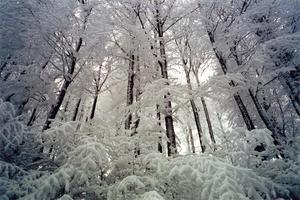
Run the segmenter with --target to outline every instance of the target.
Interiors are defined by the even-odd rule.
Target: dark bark
[[[203,138],[202,140],[203,134],[202,127],[200,121],[200,119],[197,107],[194,100],[192,99],[190,99],[190,103],[192,108],[192,112],[193,112],[195,123],[197,128],[197,132],[199,137],[200,144],[202,152],[203,154],[205,151],[205,145],[203,143]],[[190,78],[190,70],[187,69],[187,61],[183,58],[182,57],[182,62],[184,66],[184,68],[187,84],[189,90],[192,91],[192,86]]]
[[[36,120],[37,112],[37,108],[34,108],[32,112],[28,122],[27,125],[28,126],[32,126],[35,120]]]
[[[80,97],[76,103],[75,108],[75,110],[73,114],[72,121],[76,121],[80,106],[81,102],[81,98]]]
[[[248,130],[250,131],[254,129],[255,129],[255,127],[251,118],[250,117],[250,116],[244,103],[239,94],[240,93],[235,93],[233,96],[235,101],[237,104],[240,111],[242,115],[242,117],[245,123]]]
[[[252,130],[255,129],[254,123],[250,117],[249,113],[241,97],[238,93],[236,93],[232,96],[234,96],[234,99],[242,115],[242,117],[245,123],[248,130]],[[227,74],[227,68],[226,61],[223,57],[220,52],[219,53],[215,47],[214,46],[213,49],[214,53],[219,63],[222,70],[225,75]],[[210,41],[213,47],[214,45],[215,45],[215,41],[213,32],[209,31],[207,31]],[[236,85],[233,80],[229,83],[231,85],[229,86],[235,87]]]
[[[61,106],[66,94],[67,90],[69,86],[73,80],[73,76],[74,74],[77,61],[77,57],[72,53],[74,52],[69,52],[69,55],[70,63],[68,63],[68,67],[67,74],[64,74],[64,81],[62,86],[59,92],[58,96],[54,105],[52,105],[48,114],[47,119],[44,125],[42,130],[44,131],[48,129],[49,129],[51,123],[55,118]],[[91,14],[92,8],[87,9],[89,10],[85,10],[86,14],[83,20],[83,25],[82,30],[86,29],[87,20],[90,14]],[[83,42],[83,38],[79,36],[75,49],[75,53],[79,52],[82,46]],[[80,4],[84,5],[87,3],[83,0]]]
[[[75,68],[77,62],[77,58],[72,55],[71,56],[71,60],[70,65],[68,68],[68,74],[66,75],[65,76],[63,84],[58,94],[58,96],[54,105],[52,105],[48,114],[47,119],[42,130],[44,131],[50,128],[50,123],[51,125],[52,120],[54,120],[62,104],[69,86],[71,84],[72,80],[72,75],[74,74]],[[78,53],[82,45],[83,39],[80,37],[76,46],[75,51]]]
[[[136,102],[139,102],[141,97],[142,92],[141,89],[141,85],[140,87],[141,82],[140,77],[141,77],[140,70],[140,65],[139,56],[136,56],[136,72],[134,76],[135,81],[134,85],[136,90],[135,91],[136,95],[135,93]],[[135,119],[136,117],[134,124],[134,132],[132,133],[137,134],[137,130],[140,122],[139,110],[137,110],[135,114]]]
[[[158,126],[162,127],[161,126],[161,113],[159,111],[159,105],[156,105],[156,110],[157,110],[156,114]],[[163,137],[159,136],[158,141],[158,151],[161,153],[163,153],[162,142],[162,138]]]
[[[98,95],[97,93],[94,97],[91,111],[90,117],[91,121],[93,119],[95,115],[96,107],[98,99]]]
[[[190,125],[188,125],[188,129],[190,140],[192,151],[192,153],[195,153],[196,152],[195,147],[194,139],[192,129]]]
[[[201,148],[202,152],[203,153],[204,153],[206,148],[204,144],[203,143],[203,133],[202,128],[200,122],[199,114],[197,110],[197,108],[194,101],[192,100],[190,100],[191,105],[193,112],[194,117],[197,129],[197,131],[199,138]]]
[[[50,128],[50,125],[55,118],[61,106],[66,94],[66,92],[68,88],[71,83],[71,80],[67,79],[65,79],[63,84],[60,90],[55,104],[51,106],[50,110],[48,114],[47,119],[44,125],[42,130],[44,131]]]
[[[131,52],[129,56],[130,60],[129,62],[128,75],[127,92],[127,106],[129,106],[133,104],[134,96],[134,73],[135,59],[135,55]],[[125,122],[125,129],[128,130],[131,128],[132,118],[132,114],[130,110],[129,110],[127,114],[127,116]]]
[[[168,65],[166,56],[166,52],[164,40],[163,23],[163,22],[160,15],[159,6],[157,0],[155,0],[156,14],[155,19],[156,17],[156,28],[159,40],[159,44],[160,56],[161,60],[158,60],[159,65],[161,69],[161,74],[164,79],[168,80],[168,70],[167,72]],[[168,140],[169,140],[167,145],[168,153],[169,156],[175,154],[177,154],[176,141],[176,137],[174,127],[174,123],[172,113],[172,104],[170,100],[168,99],[170,95],[171,94],[167,94],[163,98],[166,99],[165,109],[166,111],[165,120],[165,124]]]
[[[277,125],[277,123],[272,123],[268,115],[260,103],[258,99],[252,90],[253,89],[250,89],[248,90],[251,98],[254,103],[255,106],[262,120],[267,128],[272,132],[272,136],[277,144],[278,142],[279,144],[278,138],[281,136],[285,137],[285,136]]]
[[[68,112],[68,108],[70,101],[70,96],[68,96],[67,100],[64,107],[63,114],[61,118],[61,120],[65,120],[64,119],[66,116],[67,110]]]
[[[213,131],[211,122],[208,110],[204,97],[201,97],[201,100],[203,107],[206,118],[207,123],[209,132],[210,138],[214,146],[215,149],[216,140],[215,142],[215,140]]]

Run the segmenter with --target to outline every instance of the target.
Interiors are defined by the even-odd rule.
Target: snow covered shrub
[[[3,200],[10,199],[17,199],[28,196],[29,195],[33,192],[37,190],[41,184],[43,179],[43,177],[47,177],[48,172],[43,172],[32,170],[30,171],[26,171],[18,166],[3,162],[0,162],[0,200],[5,199]]]
[[[21,167],[32,169],[39,166],[34,165],[33,161],[42,155],[38,154],[39,143],[40,138],[38,134],[28,129],[25,124],[21,120],[21,116],[17,116],[14,106],[11,103],[0,100],[0,161],[8,162],[9,163],[13,163]]]
[[[273,138],[272,139],[271,132],[267,129],[256,129],[249,131],[244,128],[238,128],[233,130],[229,133],[223,134],[221,140],[222,141],[218,147],[216,152],[213,154],[219,157],[225,158],[230,161],[233,165],[240,166],[253,169],[260,165],[267,157],[271,158],[275,158],[278,153],[279,153],[276,149]],[[263,151],[257,150],[257,147],[263,147],[264,149]]]
[[[155,179],[152,178],[147,176],[141,176],[131,175],[125,178],[116,185],[112,187],[111,191],[108,194],[108,199],[112,200],[115,199],[141,199],[142,195],[144,197],[146,192],[150,192],[154,189],[155,183]],[[159,198],[159,194],[157,194],[158,196]]]
[[[126,177],[111,188],[110,194],[108,199],[141,199],[154,191],[158,199],[179,200],[183,199],[188,200],[200,199],[205,200],[225,200],[229,199],[252,200],[274,199],[276,194],[274,184],[267,179],[259,176],[252,170],[240,167],[236,167],[232,165],[225,160],[211,156],[205,155],[202,156],[194,155],[167,159],[151,154],[143,159],[143,166],[140,171],[145,173],[139,176],[133,175]]]
[[[268,161],[264,161],[260,167],[254,170],[256,171],[263,176],[267,177],[284,189],[280,195],[285,198],[287,199],[292,198],[292,199],[296,199],[300,197],[300,164],[299,160],[295,162],[291,160],[275,159],[273,159]]]
[[[12,104],[8,102],[2,102],[0,99],[0,159],[7,162],[13,162],[15,159],[15,155],[16,157],[19,153],[20,147],[23,142],[24,138],[25,127],[23,125],[18,119],[15,113],[15,110]]]
[[[278,195],[285,198],[289,198],[295,196],[300,196],[300,185],[299,187],[300,179],[300,167],[299,158],[289,157],[293,153],[298,154],[295,150],[295,148],[284,146],[284,152],[287,157],[283,159],[281,158],[277,148],[274,144],[270,131],[266,129],[257,129],[249,131],[242,128],[238,128],[228,133],[223,135],[222,142],[218,147],[217,151],[213,153],[215,156],[224,158],[236,166],[246,167],[251,169],[261,176],[265,177],[273,181],[282,190],[278,190]],[[258,151],[257,147],[263,145],[264,149],[263,151]],[[296,136],[294,142],[298,141]]]
[[[43,144],[45,151],[50,151],[51,155],[56,163],[58,164],[56,165],[62,165],[66,163],[69,156],[69,153],[74,149],[76,145],[76,141],[78,141],[78,134],[76,131],[77,123],[75,122],[65,122],[63,123],[59,122],[55,122],[51,127],[51,128],[44,132],[43,135],[43,140],[45,141]]]

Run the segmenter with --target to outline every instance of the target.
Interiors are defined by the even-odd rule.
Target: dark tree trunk
[[[255,127],[251,118],[250,117],[250,116],[244,103],[239,94],[240,93],[235,93],[233,96],[235,101],[237,104],[240,111],[242,115],[242,117],[245,123],[248,130],[250,131],[254,129],[255,129]]]
[[[66,75],[65,76],[63,84],[60,90],[55,104],[51,106],[50,110],[48,114],[47,119],[42,130],[44,131],[50,128],[50,123],[51,125],[52,120],[54,120],[62,104],[69,86],[71,84],[72,80],[72,76],[74,73],[77,60],[77,58],[73,56],[72,55],[70,65],[68,69],[68,74]],[[76,52],[79,52],[80,49],[83,41],[82,38],[79,38],[77,45],[75,49]]]
[[[37,108],[34,108],[32,112],[29,120],[27,124],[28,127],[29,125],[29,127],[33,125],[34,121],[36,120],[37,112]]]
[[[242,117],[245,123],[248,130],[252,130],[256,128],[255,127],[247,109],[242,99],[238,93],[236,93],[232,96],[234,96],[234,99],[242,115]],[[227,73],[228,67],[227,69],[226,61],[223,57],[217,50],[215,47],[212,48],[217,59],[224,74],[226,75]],[[214,45],[215,45],[215,41],[213,33],[209,31],[207,31],[210,41],[213,47]],[[230,86],[235,87],[236,83],[235,85],[234,81],[229,82]]]
[[[139,56],[136,56],[136,72],[134,76],[135,80],[135,81],[134,85],[136,90],[135,89],[136,93],[135,98],[136,98],[136,102],[139,102],[140,100],[141,95],[142,93],[140,83],[141,85],[140,75],[141,77],[140,70]],[[138,109],[135,113],[135,119],[136,117],[134,124],[134,130],[133,134],[137,134],[137,130],[140,122],[139,110]]]
[[[90,117],[91,120],[94,119],[96,108],[97,103],[98,99],[98,94],[95,94],[92,107]]]
[[[188,129],[190,140],[192,151],[192,153],[195,153],[196,152],[195,147],[194,139],[192,129],[190,125],[188,125]]]
[[[48,114],[47,119],[42,130],[44,131],[50,128],[50,123],[51,125],[52,120],[54,120],[61,106],[63,101],[66,94],[66,92],[71,82],[71,80],[64,80],[64,82],[60,90],[55,104],[51,106],[51,108]]]
[[[209,115],[209,113],[207,107],[206,102],[204,98],[205,97],[201,97],[201,100],[203,107],[206,118],[207,123],[210,136],[210,138],[214,146],[215,149],[216,140],[215,142],[215,140],[213,131],[211,121]]]
[[[206,148],[204,144],[203,143],[203,133],[202,128],[200,122],[199,114],[197,110],[197,108],[195,104],[194,100],[190,100],[191,105],[193,112],[194,117],[196,125],[199,138],[201,149],[203,154],[205,152]]]
[[[252,90],[253,89],[250,89],[248,90],[251,98],[254,103],[255,106],[257,110],[259,115],[267,128],[272,132],[272,136],[276,143],[279,143],[278,138],[280,136],[281,136],[285,137],[280,129],[275,122],[274,124],[273,124],[268,115],[260,103],[256,96]]]
[[[165,124],[167,135],[169,141],[167,145],[168,153],[169,157],[171,155],[177,154],[176,141],[176,137],[174,127],[174,123],[172,113],[172,104],[170,100],[168,99],[170,95],[171,94],[167,94],[163,97],[166,99],[165,109],[166,111],[165,120]],[[164,79],[168,80],[168,72],[167,70],[168,66],[167,62],[165,45],[164,40],[163,23],[161,18],[157,0],[155,0],[156,12],[156,25],[159,41],[160,56],[161,60],[158,61],[161,69],[161,74]]]
[[[197,107],[194,100],[192,99],[190,99],[190,103],[192,108],[192,113],[193,111],[194,118],[196,125],[199,138],[201,149],[203,154],[205,151],[205,145],[203,143],[203,138],[202,140],[203,134],[202,127],[200,121],[200,119]],[[184,69],[186,77],[187,85],[189,90],[192,91],[192,86],[190,78],[190,72],[187,68],[187,63],[183,58],[182,60],[184,67]]]
[[[72,121],[76,121],[80,106],[81,102],[81,98],[80,97],[76,103],[75,108],[75,109],[72,119]]]
[[[68,108],[70,101],[70,96],[68,96],[67,100],[64,107],[63,114],[61,118],[61,120],[65,120],[64,119],[66,116],[67,110],[68,112]]]
[[[157,122],[158,124],[161,128],[161,113],[159,111],[159,105],[156,105],[157,114],[156,112]],[[163,153],[162,141],[162,137],[160,136],[159,135],[158,142],[158,152]]]
[[[129,56],[130,60],[129,62],[128,75],[127,92],[127,106],[129,106],[133,104],[134,96],[134,71],[135,59],[135,55],[131,52]],[[127,114],[127,116],[125,122],[125,129],[128,130],[131,128],[132,118],[132,114],[130,110],[129,110]]]

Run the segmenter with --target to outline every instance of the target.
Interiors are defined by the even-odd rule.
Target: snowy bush
[[[246,199],[244,200],[274,199],[276,194],[274,184],[267,179],[259,176],[253,171],[249,169],[234,166],[224,160],[211,156],[204,155],[202,156],[184,156],[171,159],[160,158],[152,155],[144,157],[142,170],[145,174],[140,176],[133,175],[126,177],[115,186],[111,188],[109,199],[140,199],[153,191],[158,194],[156,198],[178,200],[182,199],[189,200],[200,199],[206,200]]]
[[[34,160],[35,160],[43,155],[39,155],[40,139],[39,134],[28,129],[22,120],[22,116],[17,116],[14,106],[11,103],[0,100],[0,161],[8,162],[9,163],[13,163],[19,166],[31,169],[39,166],[34,164]]]

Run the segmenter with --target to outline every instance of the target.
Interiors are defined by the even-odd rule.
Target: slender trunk
[[[133,104],[134,96],[134,71],[135,59],[135,55],[131,52],[129,57],[130,59],[129,64],[128,75],[127,92],[127,106],[129,106]],[[125,122],[125,129],[128,130],[131,128],[132,118],[132,114],[130,110],[129,110],[127,114],[127,116]]]
[[[97,91],[94,97],[91,111],[90,116],[90,120],[94,119],[96,108],[97,103],[98,99],[98,94]]]
[[[64,120],[65,116],[67,112],[70,101],[70,95],[67,99],[67,100],[64,107],[63,114],[61,118],[61,120]]]
[[[161,113],[159,111],[159,105],[156,105],[156,108],[157,112],[156,113],[158,127],[159,125],[161,128]],[[160,136],[159,135],[158,142],[158,152],[163,153],[162,141],[162,137]]]
[[[261,105],[259,101],[252,90],[253,89],[250,89],[248,90],[251,98],[254,103],[255,106],[258,112],[258,113],[266,126],[272,133],[272,137],[273,137],[276,143],[280,143],[278,142],[278,138],[279,136],[283,136],[285,137],[281,131],[279,127],[278,128],[276,124],[273,125],[268,115],[264,109]]]
[[[235,101],[237,104],[240,111],[242,115],[242,117],[245,123],[248,130],[250,131],[254,129],[255,129],[255,127],[251,118],[250,117],[249,112],[248,112],[246,107],[244,103],[239,94],[240,93],[235,93],[233,96]]]
[[[136,56],[136,72],[134,78],[135,78],[135,82],[134,84],[136,91],[135,89],[136,93],[136,101],[137,103],[141,100],[140,99],[142,93],[141,88],[141,84],[140,86],[141,82],[140,77],[141,76],[140,71],[140,65],[139,56]],[[138,115],[139,110],[138,109],[135,113],[135,119],[136,117],[134,124],[134,132],[132,133],[137,134],[137,129],[139,125],[140,119],[139,113]]]
[[[50,123],[51,125],[52,120],[54,120],[62,104],[66,94],[68,88],[72,81],[72,77],[71,77],[74,73],[77,60],[77,58],[73,56],[71,59],[70,68],[69,66],[67,77],[65,77],[63,84],[60,90],[55,104],[51,106],[51,108],[48,114],[47,119],[42,130],[44,131],[50,128]],[[79,38],[76,48],[76,52],[80,52],[79,51],[82,45],[82,38]]]
[[[215,141],[214,134],[211,121],[210,118],[209,112],[207,106],[206,102],[204,97],[201,97],[201,101],[204,111],[205,115],[208,128],[210,136],[210,138],[213,144],[215,145],[216,143]],[[199,88],[200,86],[200,82],[198,74],[197,75],[195,71],[194,75],[196,79],[197,85]]]
[[[33,125],[34,121],[36,120],[37,112],[37,108],[35,107],[32,112],[29,120],[27,124],[28,127],[29,125],[29,127]]]
[[[51,125],[52,120],[54,120],[61,106],[63,101],[66,94],[66,92],[71,82],[71,80],[65,79],[63,84],[60,90],[55,104],[51,106],[51,108],[48,114],[47,119],[42,130],[44,131],[50,128],[50,123]]]
[[[189,134],[188,132],[189,136],[192,150],[192,154],[193,153],[197,152],[195,150],[195,146],[193,134],[191,126],[188,124],[188,130]]]
[[[192,109],[192,113],[193,111],[194,118],[196,125],[199,138],[201,149],[203,154],[205,151],[205,145],[203,143],[203,138],[202,140],[203,134],[202,127],[200,121],[200,119],[197,107],[194,100],[192,99],[191,98],[190,102]],[[192,91],[192,86],[190,78],[190,72],[187,68],[187,63],[183,58],[182,60],[184,67],[184,69],[186,77],[187,85],[189,90]]]
[[[176,137],[174,127],[174,123],[172,113],[172,104],[170,100],[169,101],[170,94],[166,94],[163,99],[166,99],[165,109],[166,109],[165,121],[165,125],[168,139],[169,140],[167,145],[168,153],[169,157],[171,155],[177,154],[176,141]],[[161,19],[160,12],[158,6],[159,6],[157,0],[155,0],[156,12],[156,26],[159,39],[159,45],[161,62],[160,60],[158,61],[161,69],[161,74],[164,79],[168,80],[168,70],[167,72],[168,65],[166,55],[165,43],[164,41],[163,24]]]
[[[206,148],[204,144],[203,143],[203,133],[202,128],[200,122],[199,114],[197,110],[197,108],[195,104],[194,100],[190,100],[191,105],[193,112],[196,125],[199,138],[200,146],[203,154],[205,152]]]
[[[77,117],[81,102],[81,98],[79,98],[75,106],[75,110],[72,118],[72,121],[76,121]]]
[[[242,117],[245,123],[248,130],[252,130],[256,128],[255,127],[247,109],[241,97],[238,92],[233,95],[233,96],[236,103],[242,115]],[[227,74],[227,68],[226,61],[223,57],[217,50],[215,47],[213,47],[213,48],[214,53],[219,63],[222,70],[225,75]],[[215,45],[215,41],[213,33],[209,31],[207,31],[210,41],[212,45],[213,46]],[[229,85],[233,87],[237,84],[234,83],[234,81],[230,81]]]
[[[209,115],[209,114],[206,103],[204,97],[201,97],[201,100],[203,107],[206,118],[207,123],[210,136],[210,138],[214,146],[214,150],[215,150],[215,146],[216,142],[215,140],[213,131],[211,121]]]
[[[225,135],[226,131],[225,130],[222,122],[222,118],[220,114],[219,113],[215,114],[217,115],[218,123],[219,121],[220,128],[223,134]]]
[[[77,57],[71,52],[70,58],[70,62],[68,66],[67,74],[64,74],[64,81],[62,86],[59,92],[58,96],[54,105],[52,105],[48,114],[46,121],[42,130],[43,131],[49,129],[51,123],[55,118],[61,106],[66,94],[67,90],[73,79],[73,77],[72,77],[74,74],[77,61]],[[89,9],[84,9],[85,15],[83,20],[82,23],[81,31],[85,31],[88,18],[91,13],[92,9],[93,8],[87,8]],[[83,38],[79,36],[75,49],[75,54],[79,53],[83,43]],[[87,3],[84,1],[80,1],[83,7]]]

